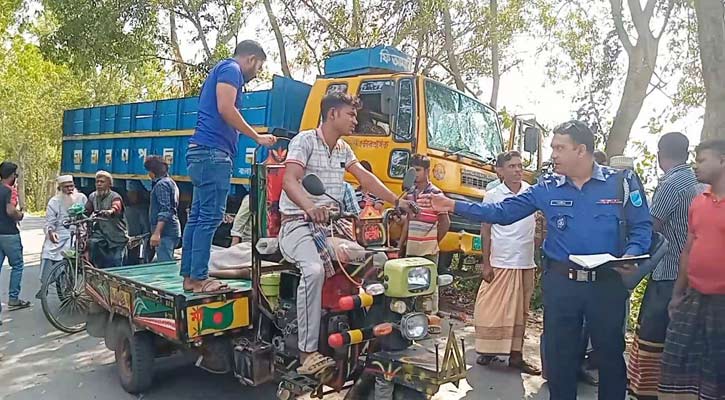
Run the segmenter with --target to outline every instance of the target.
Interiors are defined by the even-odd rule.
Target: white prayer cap
[[[610,158],[609,165],[610,167],[618,169],[634,169],[634,158],[620,155],[618,156],[613,156]]]
[[[71,175],[59,175],[56,180],[57,184],[72,183],[73,181],[73,176]]]
[[[113,179],[112,175],[108,172],[104,170],[100,170],[96,172],[95,176],[96,178],[101,177],[105,177],[109,179],[111,184],[113,184]]]

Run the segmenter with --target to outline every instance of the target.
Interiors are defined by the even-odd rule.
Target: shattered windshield
[[[431,81],[425,81],[425,95],[427,114],[428,136],[428,147],[471,158],[488,161],[493,159],[502,151],[503,146],[495,112],[481,103],[441,84]]]

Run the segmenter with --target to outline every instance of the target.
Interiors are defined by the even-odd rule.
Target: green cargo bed
[[[180,269],[180,263],[175,261],[168,262],[149,264],[134,266],[128,266],[104,269],[103,272],[147,286],[167,293],[173,295],[182,295],[188,300],[204,298],[210,296],[205,294],[196,294],[188,292],[184,292],[182,286],[183,280],[179,273]],[[243,279],[224,279],[223,281],[231,288],[235,291],[248,291],[252,289],[252,284],[251,280]]]
[[[183,280],[179,273],[179,262],[168,262],[103,269],[87,268],[86,273],[87,291],[96,303],[109,312],[129,318],[137,329],[146,329],[175,342],[181,344],[192,342],[209,335],[238,334],[249,328],[251,324],[252,282],[246,279],[224,279],[233,291],[220,294],[196,294],[183,291]]]

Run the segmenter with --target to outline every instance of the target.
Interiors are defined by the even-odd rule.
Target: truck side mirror
[[[397,107],[397,99],[395,87],[394,85],[383,85],[381,89],[381,95],[380,100],[381,102],[380,107],[382,113],[388,115],[392,115],[396,113]]]
[[[402,186],[403,192],[410,192],[413,188],[415,184],[416,172],[414,168],[409,168],[406,172],[404,176]]]
[[[540,143],[540,134],[541,132],[539,128],[535,127],[527,127],[524,131],[524,151],[530,153],[534,153],[538,152]]]

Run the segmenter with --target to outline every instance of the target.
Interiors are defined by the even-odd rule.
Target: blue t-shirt
[[[217,83],[227,83],[238,89],[235,105],[238,109],[241,105],[243,93],[242,89],[245,83],[239,64],[234,59],[226,59],[216,64],[203,84],[199,98],[197,126],[194,135],[189,139],[190,143],[209,147],[221,150],[233,157],[237,153],[238,131],[225,122],[218,110],[216,92]]]

